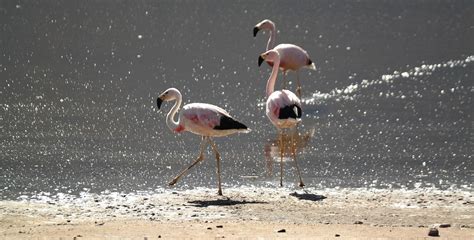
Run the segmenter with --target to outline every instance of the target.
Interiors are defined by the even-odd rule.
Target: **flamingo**
[[[167,115],[166,120],[167,126],[173,131],[177,133],[188,131],[198,135],[202,136],[200,147],[200,152],[196,160],[190,165],[179,173],[174,179],[169,182],[170,186],[174,185],[181,177],[195,165],[203,160],[204,158],[203,152],[206,146],[206,142],[210,145],[215,154],[217,164],[218,186],[218,195],[222,195],[221,181],[220,154],[216,145],[212,139],[212,137],[220,137],[230,135],[236,133],[246,133],[251,130],[246,126],[232,117],[223,109],[214,105],[203,103],[193,103],[185,105],[180,113],[177,121],[174,120],[175,116],[181,105],[182,101],[182,96],[179,90],[175,88],[169,88],[157,97],[157,106],[160,110],[163,101],[171,101],[176,100],[175,104]]]
[[[253,34],[255,38],[259,30],[270,30],[270,35],[269,39],[267,43],[266,52],[272,49],[277,51],[280,55],[280,68],[283,72],[284,82],[286,73],[291,70],[296,72],[297,78],[297,93],[298,97],[301,97],[301,86],[299,78],[299,71],[302,67],[306,67],[313,70],[316,70],[315,64],[313,63],[308,54],[304,49],[296,45],[292,44],[280,44],[275,47],[276,29],[275,24],[271,20],[265,19],[257,24],[253,30]],[[273,66],[273,62],[270,60],[264,60],[271,66]],[[258,61],[261,61],[260,57]]]
[[[296,127],[301,120],[302,113],[301,108],[301,101],[294,93],[288,90],[274,91],[274,88],[277,77],[280,64],[280,55],[278,51],[274,50],[270,50],[260,55],[260,58],[272,62],[273,64],[271,75],[267,81],[266,90],[267,99],[266,104],[266,115],[274,126],[278,129],[280,142],[280,186],[283,186],[283,158],[285,147],[284,149],[283,133],[284,129]],[[292,153],[299,180],[299,186],[302,187],[304,186],[296,158],[296,151],[292,135],[291,145]]]

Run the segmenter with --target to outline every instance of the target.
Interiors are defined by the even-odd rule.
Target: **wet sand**
[[[122,194],[118,193],[90,194],[85,193],[78,197],[64,195],[48,196],[44,194],[34,199],[27,199],[20,201],[0,201],[0,238],[5,239],[62,239],[80,238],[87,239],[123,239],[191,238],[196,239],[223,238],[318,238],[348,237],[353,238],[421,238],[428,237],[428,229],[437,225],[441,238],[460,239],[474,238],[474,199],[471,192],[458,190],[444,191],[430,189],[404,190],[337,189],[294,191],[283,188],[278,189],[244,187],[240,188],[224,188],[225,197],[218,197],[213,189],[201,189],[182,191],[160,190],[155,193]]]

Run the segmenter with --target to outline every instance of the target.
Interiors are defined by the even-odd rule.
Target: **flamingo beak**
[[[262,63],[264,60],[264,58],[260,55],[258,59],[258,66],[260,67]]]
[[[159,110],[161,107],[161,105],[163,101],[160,96],[159,98],[158,96],[157,101],[157,106]]]
[[[254,37],[256,37],[257,33],[258,33],[259,29],[258,27],[254,27],[253,32]]]

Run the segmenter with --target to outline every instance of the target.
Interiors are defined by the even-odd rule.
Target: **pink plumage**
[[[280,149],[281,147],[280,156],[280,172],[280,185],[283,186],[283,154],[284,144],[282,130],[288,128],[294,128],[301,120],[302,113],[301,108],[301,101],[294,93],[288,90],[274,91],[275,84],[277,77],[280,64],[280,55],[278,51],[274,50],[270,50],[260,55],[261,59],[267,60],[273,62],[272,73],[267,81],[266,90],[267,97],[266,108],[266,115],[274,126],[279,130],[280,140]],[[295,165],[299,178],[299,186],[302,187],[304,186],[296,159],[295,146],[292,138],[291,147],[294,158]]]
[[[266,104],[266,114],[274,126],[280,129],[285,128],[291,128],[296,126],[301,120],[301,103],[299,98],[292,92],[288,90],[282,90],[280,91],[274,91],[268,98]],[[281,111],[293,111],[286,114],[286,117]],[[294,117],[289,116],[294,113]]]
[[[259,30],[270,30],[270,36],[267,43],[266,51],[273,50],[278,51],[280,59],[279,68],[283,72],[284,79],[287,72],[291,70],[296,72],[297,76],[297,93],[300,98],[301,96],[301,85],[299,79],[299,69],[306,67],[310,69],[315,70],[316,68],[314,63],[310,58],[308,53],[302,48],[296,45],[292,44],[280,44],[275,47],[276,29],[275,24],[271,20],[265,19],[257,24],[253,29],[254,37],[255,37]],[[264,59],[270,66],[274,65],[273,61],[269,59]],[[259,67],[263,59],[259,58]]]
[[[185,105],[180,113],[179,124],[183,126],[185,130],[203,136],[208,136],[217,137],[226,136],[234,133],[241,132],[246,132],[249,131],[241,126],[241,128],[223,129],[216,129],[219,125],[223,117],[233,119],[225,110],[221,108],[214,105],[203,103],[190,103],[192,104]]]
[[[206,146],[206,141],[212,148],[216,155],[217,164],[218,186],[218,194],[222,196],[221,182],[220,155],[215,144],[211,138],[212,137],[220,137],[241,132],[249,132],[249,129],[243,124],[233,118],[223,109],[214,105],[203,103],[193,103],[185,105],[179,114],[178,120],[173,120],[181,105],[182,101],[182,96],[178,89],[170,88],[163,92],[157,99],[157,105],[159,109],[163,101],[171,101],[176,100],[175,104],[167,115],[166,119],[166,123],[169,128],[175,132],[179,133],[184,131],[188,131],[202,136],[200,151],[198,158],[189,166],[186,168],[169,183],[169,185],[173,185],[189,170],[198,163],[204,159],[203,153]]]
[[[280,56],[280,70],[285,71],[291,70],[296,71],[303,67],[307,66],[311,68],[314,65],[310,59],[308,54],[305,50],[298,46],[293,44],[279,44],[273,49],[279,52]]]
[[[262,58],[270,60],[274,63],[271,74],[267,82],[266,91],[267,96],[266,109],[266,114],[269,119],[272,123],[275,126],[279,129],[286,128],[290,128],[296,126],[301,120],[301,102],[299,98],[292,92],[288,90],[274,91],[274,88],[278,73],[278,69],[280,64],[280,57],[279,53],[275,50],[270,50],[260,55]]]
[[[178,120],[174,120],[176,114],[179,109],[182,102],[182,95],[176,88],[170,88],[161,94],[157,101],[158,106],[160,107],[162,102],[176,100],[176,102],[167,116],[166,123],[171,130],[178,132],[188,131],[198,135],[209,137],[221,137],[240,132],[248,132],[249,130],[245,125],[232,118],[227,111],[217,106],[205,103],[193,103],[185,105],[179,113]]]
[[[276,29],[275,24],[270,20],[266,19],[258,23],[254,28],[254,37],[259,30],[270,30],[270,35],[269,39],[267,43],[266,51],[271,50],[276,50],[280,55],[280,69],[285,72],[290,70],[294,71],[298,71],[301,67],[307,67],[311,69],[315,69],[315,65],[310,58],[308,53],[302,48],[296,45],[292,44],[280,44],[275,46],[276,33]],[[269,64],[273,67],[273,62],[270,60],[264,60]]]

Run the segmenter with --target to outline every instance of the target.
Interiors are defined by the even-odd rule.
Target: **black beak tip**
[[[161,107],[161,105],[163,101],[161,98],[157,98],[157,106],[159,110]]]
[[[254,27],[253,30],[253,35],[255,38],[257,34],[259,30],[259,28],[258,27]]]
[[[264,60],[262,56],[259,56],[258,61],[258,66],[260,67],[262,63]]]

